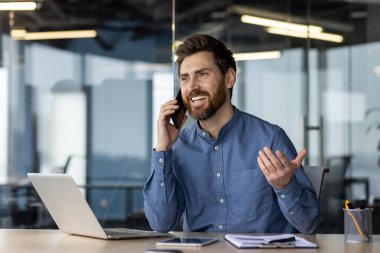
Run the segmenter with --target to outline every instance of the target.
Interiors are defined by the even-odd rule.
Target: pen
[[[265,239],[261,238],[257,238],[239,237],[234,238],[236,239],[246,241],[248,241],[258,243],[287,243],[296,241],[294,236],[291,237],[279,239],[277,239],[266,241]]]
[[[362,230],[359,225],[355,217],[350,210],[351,208],[352,210],[352,205],[347,199],[345,202],[345,207],[347,211],[347,212],[351,218],[354,223],[354,224],[356,228],[359,233],[359,234],[363,241],[364,240],[366,239],[364,238]]]
[[[353,209],[353,207],[352,203],[350,203],[347,199],[345,202],[345,208],[348,209]]]
[[[285,242],[281,243],[274,243],[262,244],[261,243],[260,248],[294,248],[296,247],[294,242]]]

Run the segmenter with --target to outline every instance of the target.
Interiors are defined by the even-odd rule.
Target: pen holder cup
[[[368,242],[372,242],[372,215],[373,209],[371,208],[360,209],[343,209],[344,213],[344,236],[345,242],[356,243]]]

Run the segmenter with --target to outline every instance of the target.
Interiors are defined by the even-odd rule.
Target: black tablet
[[[207,245],[215,242],[218,241],[218,238],[213,238],[193,237],[176,237],[174,238],[173,238],[162,241],[156,243],[157,246],[182,246],[199,247]]]

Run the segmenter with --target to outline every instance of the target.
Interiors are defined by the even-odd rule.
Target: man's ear
[[[226,73],[225,75],[226,87],[227,88],[232,88],[234,85],[236,81],[236,73],[234,69],[233,68],[229,68]]]

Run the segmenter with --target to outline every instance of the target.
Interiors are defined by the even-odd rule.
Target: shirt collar
[[[213,140],[207,131],[203,130],[200,126],[199,121],[197,121],[196,125],[197,133],[200,137],[208,141],[215,141],[215,142],[223,138],[226,134],[230,132],[232,128],[236,125],[240,117],[241,113],[240,109],[239,111],[234,105],[234,111],[233,116],[221,129],[216,140]]]

